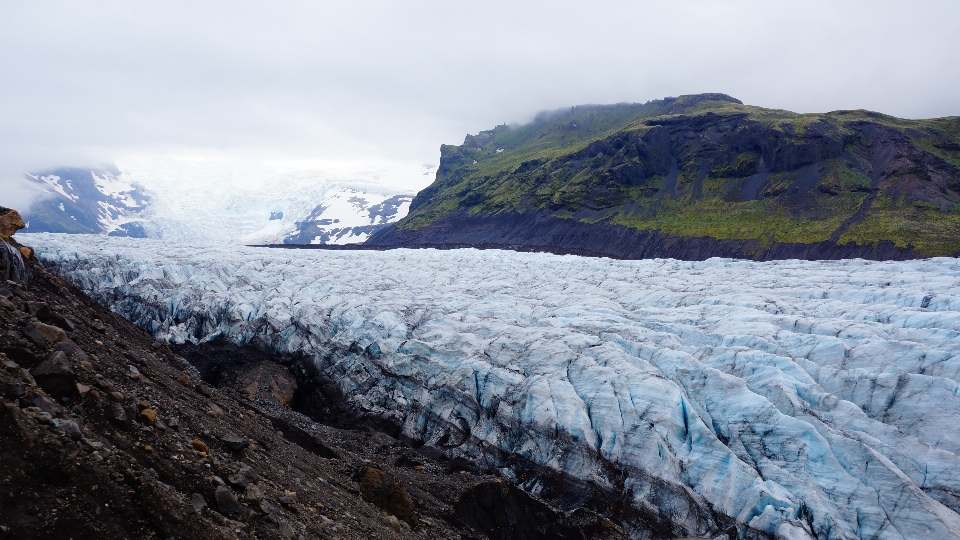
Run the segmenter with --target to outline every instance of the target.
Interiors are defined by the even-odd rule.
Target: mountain
[[[904,261],[752,261],[720,259],[694,263],[669,259],[633,261],[492,250],[282,251],[232,246],[187,247],[177,242],[98,236],[24,235],[42,264],[78,285],[105,306],[183,353],[203,373],[216,376],[218,358],[238,345],[275,358],[297,377],[296,410],[317,419],[377,429],[418,449],[416,454],[490,471],[573,516],[584,507],[621,524],[634,539],[960,539],[960,353],[960,261],[950,258]],[[270,390],[272,375],[268,372],[244,387]],[[492,538],[583,538],[579,536],[502,534]]]
[[[193,242],[232,243],[343,244],[362,242],[374,232],[406,215],[413,194],[373,183],[360,172],[341,178],[311,171],[276,174],[256,170],[245,177],[242,172],[179,166],[156,172],[153,168],[133,167],[122,172],[116,168],[89,169],[65,168],[27,175],[27,179],[47,193],[23,214],[28,226],[24,232],[53,232],[160,238]]]
[[[416,196],[407,217],[370,237],[369,245],[472,243],[537,245],[586,250],[599,254],[628,258],[669,257],[688,259],[727,256],[760,259],[861,257],[872,258],[907,258],[960,255],[960,117],[925,120],[905,120],[865,110],[802,114],[750,106],[723,94],[700,94],[636,104],[577,107],[538,115],[533,122],[520,126],[502,126],[467,137],[461,146],[443,145],[436,181]]]
[[[140,214],[150,199],[141,190],[123,179],[119,171],[114,168],[106,168],[98,170],[71,168],[61,168],[33,175],[28,175],[29,180],[41,187],[48,195],[34,204],[25,214],[28,226],[23,232],[50,232],[104,234],[115,236],[146,237]]]
[[[296,229],[283,238],[283,244],[342,244],[363,242],[372,234],[405,215],[412,200],[412,195],[390,195],[374,193],[366,193],[358,190],[342,189],[328,196],[312,210],[308,216],[295,224]],[[271,219],[282,219],[282,212],[271,214]]]

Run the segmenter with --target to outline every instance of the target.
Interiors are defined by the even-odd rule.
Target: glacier
[[[33,246],[42,262],[158,338],[176,343],[226,339],[282,353],[303,353],[353,407],[395,423],[404,438],[446,455],[500,470],[533,493],[560,501],[549,475],[625,500],[631,510],[620,514],[636,539],[649,537],[642,526],[653,518],[669,523],[675,536],[722,537],[732,521],[743,538],[748,528],[781,539],[960,539],[960,261],[952,258],[880,263],[860,260],[755,262],[723,259],[629,261],[492,250],[311,251],[200,245],[91,235],[25,234],[20,241]]]

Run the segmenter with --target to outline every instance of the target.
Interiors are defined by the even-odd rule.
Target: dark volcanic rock
[[[35,368],[31,372],[38,385],[51,395],[57,397],[72,396],[77,393],[76,382],[76,377],[65,354],[61,350],[53,353],[43,362]]]
[[[214,494],[218,509],[225,514],[234,514],[240,511],[241,507],[235,493],[229,488],[222,486],[216,487],[215,494]]]
[[[385,230],[367,243],[372,246],[452,248],[472,247],[540,251],[628,259],[673,258],[683,260],[705,260],[712,257],[723,257],[759,260],[781,260],[785,259],[826,260],[857,258],[876,260],[905,260],[923,257],[911,248],[900,248],[886,240],[873,245],[839,244],[827,241],[807,244],[774,242],[766,243],[756,240],[724,240],[707,237],[682,237],[606,223],[587,224],[571,219],[556,218],[536,211],[521,213],[506,212],[496,215],[453,213],[418,231]]]
[[[561,513],[512,485],[500,481],[479,484],[464,493],[455,506],[456,515],[464,524],[494,540],[510,540],[519,539],[530,540],[567,539],[571,540],[594,539],[627,539],[625,533],[613,523],[591,512],[584,511],[572,515],[569,521]]]

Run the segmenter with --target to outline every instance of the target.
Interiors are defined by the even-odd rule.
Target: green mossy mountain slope
[[[536,214],[538,219],[571,220],[587,232],[591,226],[615,226],[682,238],[693,237],[747,241],[759,246],[775,244],[895,245],[919,256],[953,256],[960,253],[960,117],[923,120],[904,120],[864,110],[806,114],[748,106],[724,94],[700,94],[636,104],[579,107],[542,114],[524,126],[501,126],[466,138],[462,146],[443,145],[436,181],[417,195],[406,218],[369,241],[382,244],[471,242],[470,238],[458,233],[457,220],[489,224],[484,241],[497,241],[496,228],[518,220],[503,217]]]

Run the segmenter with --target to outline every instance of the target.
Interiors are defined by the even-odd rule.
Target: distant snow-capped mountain
[[[150,199],[141,190],[124,180],[117,169],[94,170],[71,168],[62,168],[34,175],[27,175],[28,180],[39,185],[48,195],[37,202],[24,214],[28,225],[26,232],[98,233],[114,236],[146,237],[140,215]]]
[[[297,223],[297,229],[282,240],[288,244],[342,244],[363,242],[370,234],[388,224],[398,220],[407,214],[413,196],[407,195],[388,195],[377,193],[366,193],[351,189],[341,189],[325,198],[304,220]]]
[[[363,242],[375,231],[406,216],[413,194],[411,190],[384,185],[392,181],[428,183],[434,167],[386,166],[279,171],[263,166],[245,166],[198,162],[168,161],[99,169],[67,168],[27,175],[27,180],[39,186],[47,194],[23,214],[29,226],[25,232],[89,233],[198,242],[245,244],[343,244]]]

